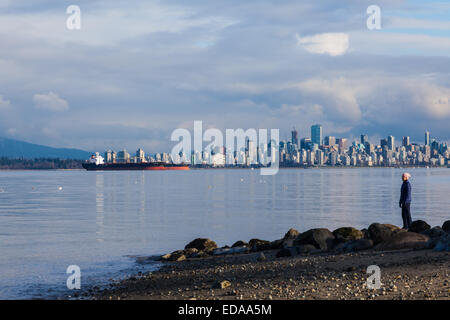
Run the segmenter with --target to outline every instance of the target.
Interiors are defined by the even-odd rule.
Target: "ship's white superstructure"
[[[89,163],[93,163],[97,165],[104,164],[104,158],[98,153],[100,152],[96,152],[94,156],[93,154],[89,160]]]

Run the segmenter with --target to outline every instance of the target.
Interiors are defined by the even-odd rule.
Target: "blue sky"
[[[0,0],[0,136],[59,147],[63,146],[95,150],[143,147],[150,152],[170,151],[170,133],[178,127],[192,129],[194,120],[202,120],[205,127],[228,128],[280,128],[282,137],[287,138],[292,127],[296,126],[301,137],[308,136],[311,123],[323,123],[325,134],[355,138],[365,132],[373,142],[392,133],[399,141],[403,135],[410,135],[413,141],[423,142],[423,131],[428,129],[435,138],[450,142],[450,1],[292,1],[237,1],[152,1],[60,0],[26,1]],[[66,28],[66,8],[72,4],[80,5],[82,17],[81,30],[71,31]],[[374,3],[381,8],[381,30],[368,30],[366,8]]]

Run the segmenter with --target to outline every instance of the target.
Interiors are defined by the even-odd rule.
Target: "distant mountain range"
[[[91,153],[89,152],[77,149],[61,148],[56,148],[40,145],[30,143],[11,139],[0,138],[0,157],[15,158],[25,158],[29,159],[38,158],[49,158],[72,159],[82,160],[90,158]]]

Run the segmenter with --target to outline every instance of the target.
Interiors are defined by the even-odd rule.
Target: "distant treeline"
[[[0,170],[3,169],[82,169],[83,160],[76,160],[53,158],[47,158],[25,159],[20,158],[12,159],[13,158],[0,157]]]

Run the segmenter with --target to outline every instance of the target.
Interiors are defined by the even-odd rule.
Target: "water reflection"
[[[103,173],[99,172],[100,173],[96,173],[96,185],[95,183],[96,189],[96,224],[97,228],[96,233],[96,240],[102,242],[104,241],[104,212],[105,214],[104,207],[104,177]]]

